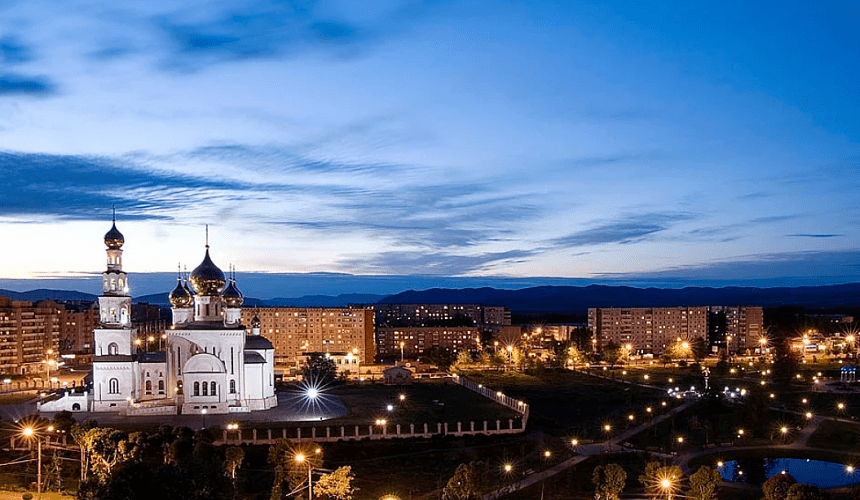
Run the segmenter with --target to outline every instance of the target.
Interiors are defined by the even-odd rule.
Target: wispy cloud
[[[164,67],[186,71],[197,69],[206,65],[234,61],[274,58],[286,58],[309,52],[324,52],[337,57],[352,57],[361,54],[378,41],[395,33],[415,19],[403,16],[403,7],[374,13],[374,8],[363,9],[370,16],[360,19],[326,12],[314,2],[283,2],[259,0],[248,4],[223,8],[203,21],[196,15],[183,16],[181,12],[157,16],[156,24],[168,42],[168,52]],[[419,13],[426,9],[411,9],[412,13]]]
[[[624,274],[625,278],[656,281],[671,279],[692,279],[709,281],[730,282],[734,280],[768,280],[777,279],[783,284],[793,284],[793,279],[800,280],[796,283],[805,283],[810,279],[831,283],[860,281],[860,268],[856,262],[860,262],[860,251],[854,250],[844,251],[814,251],[780,252],[752,255],[746,255],[709,262],[679,266],[653,272]],[[614,277],[609,275],[598,274],[594,277]]]
[[[551,244],[564,247],[576,247],[614,243],[615,244],[628,244],[647,239],[667,230],[677,223],[692,219],[694,215],[687,213],[646,213],[626,216],[613,220],[600,222],[593,227],[570,234],[566,236],[550,240]]]
[[[44,76],[27,76],[11,73],[0,74],[0,96],[5,95],[20,95],[43,96],[54,94],[56,90],[56,85],[48,78]]]
[[[533,250],[512,250],[511,251],[486,253],[475,255],[462,255],[430,252],[426,253],[418,252],[384,252],[368,256],[353,257],[344,259],[339,262],[341,268],[350,270],[355,273],[376,273],[400,275],[415,274],[449,276],[461,275],[477,272],[489,271],[496,265],[520,261],[535,254]]]
[[[17,37],[11,36],[6,36],[0,39],[0,62],[9,65],[27,62],[33,59],[32,50],[20,41]]]
[[[783,222],[795,220],[799,219],[804,216],[800,214],[783,214],[781,215],[775,215],[758,217],[750,220],[749,222],[755,224],[765,224]]]
[[[823,234],[801,233],[795,234],[788,234],[787,236],[791,237],[808,238],[831,238],[844,236],[844,234]]]

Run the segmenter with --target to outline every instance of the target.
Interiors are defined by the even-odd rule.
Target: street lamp
[[[35,437],[37,444],[37,499],[41,500],[41,487],[42,483],[41,474],[41,441],[40,437],[36,435],[35,429],[31,426],[28,426],[22,429],[22,435],[29,440]]]
[[[312,475],[312,465],[310,459],[302,453],[297,453],[294,458],[297,463],[307,463],[308,469],[308,500],[313,500]],[[319,449],[317,449],[317,453],[319,453]]]
[[[201,412],[202,413],[203,423],[203,429],[207,428],[206,427],[206,419],[207,409],[205,408],[203,408]]]
[[[401,362],[405,361],[404,360],[404,352],[405,342],[401,341],[399,344],[399,345],[401,352]]]
[[[674,484],[670,478],[662,478],[659,482],[659,487],[664,491],[667,500],[672,500],[672,495]]]

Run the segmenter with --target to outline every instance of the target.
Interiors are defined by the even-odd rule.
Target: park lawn
[[[455,430],[457,422],[461,422],[464,430],[469,429],[469,421],[475,421],[476,429],[480,429],[483,421],[487,420],[490,429],[495,429],[495,420],[501,420],[502,428],[507,428],[509,419],[515,419],[515,427],[520,418],[519,413],[459,385],[449,380],[428,382],[419,382],[404,386],[388,386],[379,384],[365,385],[345,385],[332,388],[331,394],[340,398],[349,410],[349,415],[325,421],[324,425],[333,427],[358,425],[366,426],[374,423],[376,419],[387,419],[389,430],[400,424],[403,430],[408,430],[410,423],[414,423],[417,433],[426,422],[434,432],[436,424],[448,422],[450,430]],[[387,411],[387,405],[392,405],[393,411]],[[404,400],[400,401],[400,395],[405,396]]]
[[[667,399],[663,390],[642,387],[613,380],[595,377],[567,370],[548,370],[533,375],[515,372],[501,373],[495,372],[472,372],[465,374],[469,378],[494,390],[499,390],[512,397],[523,400],[530,405],[530,423],[536,423],[544,432],[558,437],[600,440],[605,437],[602,429],[605,424],[610,424],[614,430],[622,429],[629,425],[640,423],[646,418],[645,408],[650,406],[656,410],[655,415],[675,405],[676,401]],[[632,423],[627,419],[630,414],[635,415]],[[667,407],[660,406],[661,401],[667,401]]]
[[[860,451],[860,425],[853,423],[842,422],[827,420],[820,424],[817,430],[811,435],[807,445],[814,448],[822,448],[837,451],[857,452]]]

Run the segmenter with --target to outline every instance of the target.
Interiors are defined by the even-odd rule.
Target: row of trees
[[[203,430],[196,433],[187,428],[173,428],[165,425],[153,432],[130,432],[85,424],[72,426],[71,433],[81,451],[81,481],[77,496],[82,500],[140,500],[156,498],[160,500],[235,500],[246,487],[245,478],[240,474],[245,460],[245,449],[239,446],[215,447],[210,432]],[[349,466],[332,471],[318,471],[322,463],[319,453],[304,451],[307,446],[317,449],[315,445],[294,445],[287,440],[281,440],[270,448],[268,460],[274,471],[274,480],[270,499],[281,500],[291,493],[299,493],[295,498],[306,498],[308,469],[318,472],[314,484],[314,497],[329,500],[351,500],[354,489],[352,483],[354,477]],[[296,460],[299,453],[308,460]]]
[[[690,476],[686,490],[682,489],[683,473],[679,467],[672,465],[665,465],[657,461],[652,461],[647,463],[638,479],[648,498],[682,498],[696,500],[718,500],[718,487],[722,480],[719,470],[711,467],[703,466]],[[468,463],[460,464],[443,490],[443,500],[478,500],[493,487],[490,478],[489,467],[485,462],[475,461]],[[762,486],[763,500],[829,500],[829,495],[816,487],[797,483],[793,477],[787,474],[778,474],[767,480]],[[617,464],[597,465],[592,474],[595,500],[618,500],[627,485],[627,472]]]

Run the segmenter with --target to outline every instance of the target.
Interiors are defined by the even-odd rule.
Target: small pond
[[[790,458],[764,459],[756,458],[726,461],[720,469],[722,478],[727,481],[760,484],[773,475],[784,473],[790,474],[800,483],[808,484],[824,488],[846,486],[860,482],[860,472],[855,469],[847,469],[845,464],[806,459]]]

